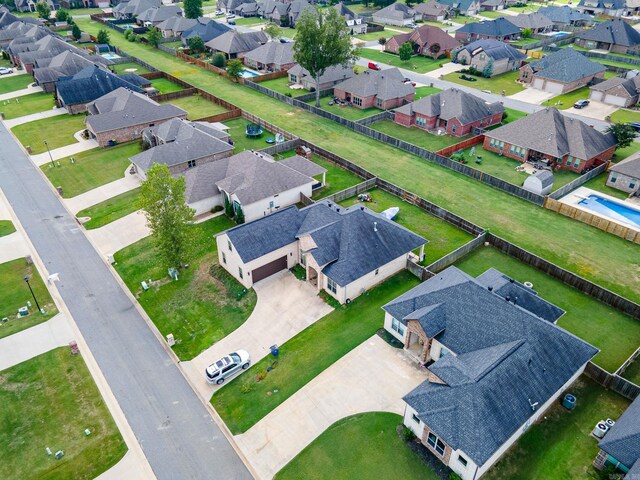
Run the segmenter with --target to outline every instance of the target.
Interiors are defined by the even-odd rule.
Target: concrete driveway
[[[426,379],[426,371],[410,360],[402,350],[391,347],[375,334],[323,372],[244,434],[234,437],[238,445],[253,467],[260,479],[270,479],[296,455],[331,425],[342,418],[362,412],[375,411],[384,411],[402,414],[404,410],[403,396]],[[366,438],[362,446],[366,449]]]
[[[236,330],[190,361],[181,363],[183,370],[204,398],[210,398],[216,388],[222,388],[207,383],[204,374],[205,368],[216,360],[233,351],[241,348],[249,351],[253,364],[270,353],[269,346],[276,344],[280,345],[332,311],[333,309],[320,298],[316,289],[306,282],[296,279],[290,272],[285,270],[253,285],[257,295],[257,303],[250,317]]]
[[[508,98],[525,102],[538,105],[551,98],[556,94],[543,91],[533,88],[526,88],[526,89],[515,94],[509,96]]]
[[[72,213],[76,214],[80,211],[116,196],[134,189],[141,185],[141,179],[135,174],[129,174],[130,167],[128,166],[124,173],[122,178],[106,184],[71,198],[62,199]]]
[[[445,64],[440,68],[430,72],[428,72],[424,75],[435,78],[439,78],[442,74],[442,76],[451,73],[456,72],[465,68],[467,68],[464,65],[457,63],[450,62]]]
[[[600,120],[604,120],[608,116],[614,113],[619,107],[614,106],[599,102],[595,101],[591,101],[587,107],[580,109],[576,109],[572,107],[564,111],[568,113],[572,113],[595,119]]]
[[[146,224],[146,218],[141,210],[132,213],[103,226],[86,232],[87,236],[93,243],[97,250],[107,258],[123,248],[134,243],[143,238],[148,236],[152,233]]]

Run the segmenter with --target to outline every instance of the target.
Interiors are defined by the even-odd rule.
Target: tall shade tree
[[[621,123],[615,123],[607,128],[606,132],[613,134],[618,144],[617,148],[625,148],[631,145],[637,135],[636,131],[632,126]]]
[[[184,0],[183,6],[184,12],[185,17],[191,19],[196,19],[204,14],[203,13],[202,4],[202,0]]]
[[[195,36],[187,39],[187,44],[190,50],[194,52],[200,52],[204,51],[205,48],[205,44],[203,40],[200,36]]]
[[[296,25],[297,34],[293,48],[295,61],[308,71],[319,87],[321,77],[329,67],[341,65],[346,67],[355,61],[358,57],[357,52],[351,44],[351,38],[346,24],[336,9],[332,8],[322,11],[318,7],[305,9],[300,16]],[[316,88],[316,106],[320,107],[320,88]]]
[[[399,55],[400,59],[402,62],[406,62],[410,60],[413,54],[413,46],[411,42],[405,42],[400,46],[399,51]]]
[[[156,246],[167,267],[181,267],[190,260],[194,245],[195,238],[190,227],[193,222],[195,211],[186,205],[184,198],[186,186],[185,178],[181,176],[174,178],[165,164],[154,164],[147,172],[147,179],[142,183],[139,206],[143,209]]]
[[[228,76],[235,82],[241,77],[244,69],[244,66],[241,60],[238,59],[228,60],[226,68]]]
[[[152,46],[157,48],[161,41],[162,37],[160,30],[152,26],[147,34],[147,37],[148,43]]]
[[[102,29],[98,32],[96,39],[98,44],[109,44],[110,40],[110,38],[109,34],[106,30]]]
[[[36,5],[36,11],[41,19],[48,20],[50,17],[51,12],[51,8],[49,6],[46,2],[38,2]]]
[[[268,25],[263,28],[263,32],[268,35],[270,39],[274,41],[278,41],[283,36],[283,32],[281,27],[274,23],[269,23]]]
[[[72,28],[72,35],[76,41],[80,40],[82,36],[82,33],[79,27],[75,24],[74,24]]]

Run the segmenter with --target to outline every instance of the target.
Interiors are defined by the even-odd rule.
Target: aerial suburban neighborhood
[[[441,480],[640,480],[640,3],[635,0],[82,0],[0,0],[0,449],[0,479]]]

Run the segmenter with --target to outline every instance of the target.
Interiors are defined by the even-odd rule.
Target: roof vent
[[[374,221],[374,232],[377,232],[377,222]]]
[[[493,287],[492,286],[488,286],[488,291],[491,291],[489,292],[493,291]]]

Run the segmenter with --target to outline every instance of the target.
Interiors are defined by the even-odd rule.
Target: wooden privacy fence
[[[436,152],[438,154],[443,156],[448,157],[458,151],[480,144],[484,142],[484,135],[478,135],[471,138],[465,140],[461,142],[444,148]]]
[[[548,209],[597,228],[606,232],[625,239],[640,245],[640,232],[624,226],[614,221],[610,221],[606,219],[570,205],[561,202],[548,196],[543,206]]]
[[[616,370],[615,374],[620,376],[624,374],[624,372],[640,355],[640,347],[638,347],[634,353]]]
[[[288,76],[288,72],[286,70],[282,71],[278,71],[265,74],[260,74],[260,75],[256,77],[252,77],[252,81],[257,83],[270,80],[275,79],[283,78]]]
[[[586,375],[601,385],[631,400],[635,400],[640,394],[640,387],[632,382],[616,374],[612,374],[590,361],[586,366],[584,371]]]
[[[409,272],[418,278],[421,282],[433,277],[435,274],[424,267],[415,262],[415,260],[410,257],[407,260],[406,268]]]
[[[195,88],[186,88],[186,89],[168,93],[164,94],[159,94],[152,97],[156,102],[160,102],[169,101],[177,99],[186,97],[190,97],[197,94],[198,90]]]
[[[440,272],[480,246],[485,242],[486,233],[484,231],[483,233],[455,250],[437,260],[426,267],[430,271],[436,273]]]
[[[335,193],[324,198],[321,200],[328,200],[337,203],[355,196],[368,191],[375,187],[377,183],[377,177],[375,177],[343,190]]]
[[[204,69],[209,70],[216,73],[220,75],[228,78],[229,76],[226,70],[222,68],[217,67],[207,62],[195,58],[190,56],[185,53],[180,51],[176,51],[176,57],[179,58],[188,63],[193,64]],[[245,79],[241,77],[235,80],[239,83],[243,84]]]
[[[599,175],[605,171],[608,166],[608,162],[605,162],[586,173],[581,175],[581,176],[565,185],[559,188],[550,194],[549,197],[556,200],[561,198],[572,191],[576,189],[591,179]]]
[[[275,134],[279,133],[283,135],[285,139],[290,140],[299,138],[285,130],[262,119],[246,111],[242,110],[242,117],[252,123],[258,124]]]

